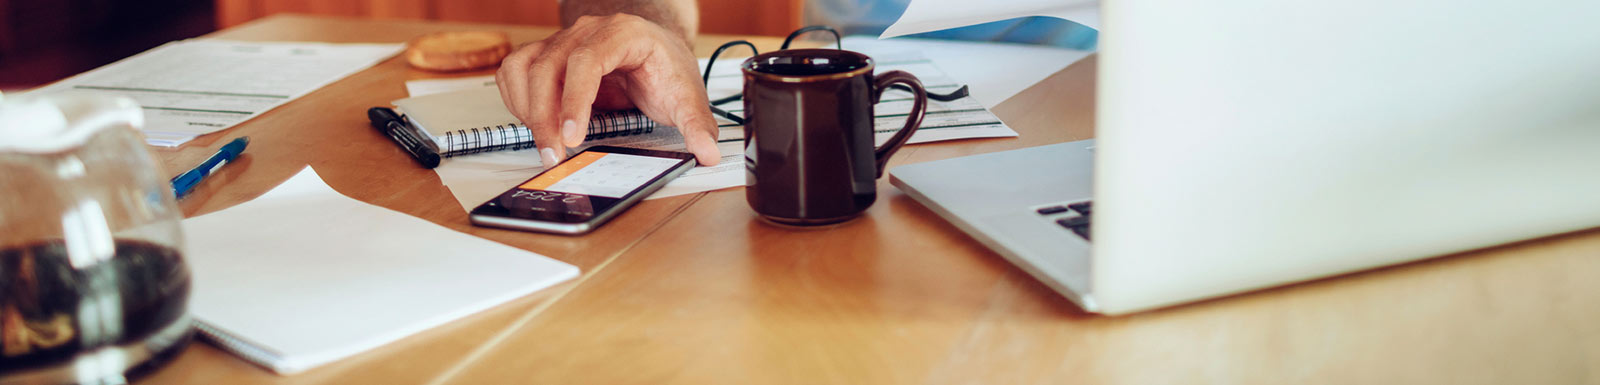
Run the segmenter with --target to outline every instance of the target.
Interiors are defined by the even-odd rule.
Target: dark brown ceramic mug
[[[889,158],[908,141],[922,121],[928,99],[918,78],[900,70],[874,75],[874,61],[865,55],[851,51],[827,49],[791,49],[758,55],[743,62],[745,158],[747,181],[747,201],[758,214],[771,221],[792,225],[823,225],[849,220],[867,209],[876,199],[876,179],[882,176]],[[916,96],[904,127],[881,147],[874,148],[874,107],[885,90],[896,83],[909,87]]]

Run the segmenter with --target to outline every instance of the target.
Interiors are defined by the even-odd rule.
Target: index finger
[[[640,48],[639,40],[628,40],[626,34],[601,34],[597,40],[572,50],[568,58],[565,76],[562,89],[561,112],[564,143],[571,148],[582,144],[597,95],[606,75],[625,65],[636,64],[640,61],[635,54]],[[575,129],[567,130],[568,126],[575,126]]]
[[[531,63],[543,50],[545,43],[541,41],[529,44],[513,52],[504,59],[500,68],[496,74],[496,84],[501,94],[502,100],[510,112],[520,120],[526,120],[528,112],[526,108],[529,104],[529,87],[527,81]]]

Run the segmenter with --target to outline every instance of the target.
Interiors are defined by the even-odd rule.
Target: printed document
[[[144,131],[148,143],[160,146],[178,146],[200,135],[226,129],[391,57],[404,47],[399,44],[271,43],[193,39],[173,42],[32,92],[87,92],[113,94],[132,98],[144,108],[146,116]]]

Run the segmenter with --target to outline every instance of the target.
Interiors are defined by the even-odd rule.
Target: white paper
[[[543,256],[447,229],[421,219],[347,198],[328,187],[309,167],[271,191],[248,203],[181,222],[188,242],[186,257],[194,279],[189,308],[204,328],[221,332],[226,345],[237,344],[269,355],[256,362],[282,374],[294,373],[361,352],[576,277],[579,269]]]
[[[409,97],[414,97],[486,87],[496,87],[494,75],[475,76],[455,78],[426,79],[405,81]]]
[[[1091,28],[1099,29],[1099,2],[1095,0],[1015,0],[993,1],[951,0],[912,0],[899,19],[882,33],[880,38],[888,38],[967,26],[1022,17],[1037,16],[1055,17],[1075,22]]]
[[[443,183],[467,212],[543,171],[538,150],[530,148],[521,150],[488,152],[466,156],[447,158],[435,170]]]
[[[969,85],[972,97],[985,107],[993,108],[1018,93],[1088,56],[1094,52],[1035,45],[972,42],[911,38],[882,40],[866,36],[849,36],[842,41],[846,49],[877,55],[898,52],[919,52],[929,58],[952,79],[959,79]]]
[[[465,209],[470,210],[544,170],[535,150],[507,151],[448,158],[435,170]],[[913,135],[909,143],[918,143],[969,138],[1014,137],[1018,134],[992,114],[976,99],[970,97],[950,102],[930,101],[921,129]],[[719,117],[720,130],[718,146],[722,156],[717,167],[695,167],[645,199],[655,199],[745,185],[741,126]],[[949,76],[920,52],[902,49],[883,52],[863,52],[874,58],[878,71],[902,70],[916,75],[930,92],[949,93],[963,84]],[[709,97],[716,99],[742,92],[742,79],[738,67],[743,58],[719,60],[713,71],[708,89]],[[683,146],[675,128],[657,128],[657,133],[672,133],[667,138],[678,138],[673,143],[660,138],[647,141],[630,137],[613,138],[604,143],[585,143],[585,147],[599,144],[681,151]],[[909,92],[892,90],[885,93],[882,103],[876,105],[875,112],[879,116],[909,113],[911,105]],[[904,126],[904,117],[887,117],[875,120],[876,142],[881,145],[893,136],[893,132]],[[742,102],[732,102],[720,106],[737,115],[742,115]],[[453,84],[460,87],[473,87],[472,82],[464,80]],[[701,59],[701,69],[705,66],[706,59]]]
[[[720,141],[717,146],[722,155],[717,165],[708,167],[703,166],[693,168],[645,199],[655,199],[746,185],[746,176],[744,171],[743,148],[742,140]]]
[[[395,55],[404,47],[399,44],[269,43],[192,39],[167,44],[38,90],[33,92],[85,92],[115,94],[132,98],[146,110],[146,141],[152,145],[177,146],[200,135],[226,129]]]

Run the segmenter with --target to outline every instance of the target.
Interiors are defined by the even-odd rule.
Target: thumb
[[[717,144],[718,127],[708,107],[700,104],[699,108],[691,108],[695,112],[690,112],[678,127],[683,136],[687,150],[695,155],[700,166],[713,166],[719,163],[721,156]]]

